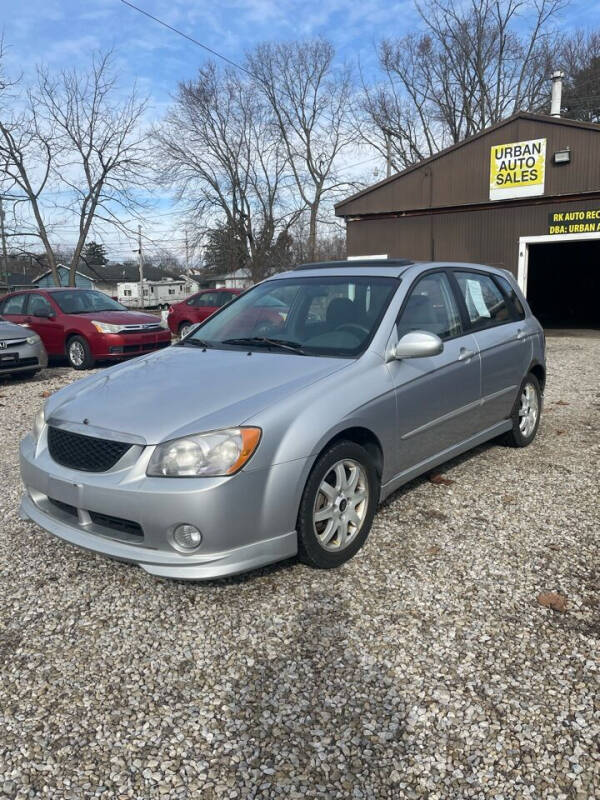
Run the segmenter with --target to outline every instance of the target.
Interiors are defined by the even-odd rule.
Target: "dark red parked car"
[[[97,360],[118,360],[150,352],[169,345],[171,340],[171,333],[162,326],[159,318],[149,314],[130,311],[104,293],[90,289],[57,287],[13,292],[0,299],[0,315],[12,322],[29,327],[40,336],[49,356],[66,356],[72,366],[76,369],[90,369]]]
[[[184,336],[192,325],[201,322],[239,295],[242,290],[232,288],[205,289],[184,300],[170,306],[167,321],[170,329],[175,335]]]

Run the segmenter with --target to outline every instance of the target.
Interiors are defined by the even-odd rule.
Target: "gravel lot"
[[[18,519],[19,485],[17,448],[44,396],[78,377],[68,368],[52,368],[31,381],[0,381],[0,796],[14,798],[305,798],[600,798],[600,500],[600,340],[562,337],[550,339],[546,411],[536,443],[522,452],[490,444],[442,468],[451,485],[419,479],[395,494],[378,513],[367,547],[338,572],[319,572],[291,562],[236,578],[192,585],[155,579],[136,568],[81,551]],[[537,596],[551,590],[569,598],[564,614],[539,605]]]

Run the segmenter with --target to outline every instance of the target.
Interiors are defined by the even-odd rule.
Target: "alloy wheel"
[[[349,459],[343,459],[332,466],[322,480],[316,495],[313,511],[313,526],[318,541],[325,550],[338,552],[346,548],[360,532],[366,516],[369,500],[369,488],[366,471],[359,462]]]
[[[85,351],[82,343],[78,341],[73,341],[69,346],[69,356],[72,364],[76,366],[81,366],[85,359]]]
[[[521,394],[519,413],[519,429],[522,435],[527,438],[532,434],[536,426],[539,414],[539,401],[537,392],[533,384],[528,382],[525,385]]]

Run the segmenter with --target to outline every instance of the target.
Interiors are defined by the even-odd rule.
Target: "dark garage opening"
[[[545,328],[600,328],[600,239],[577,242],[554,243],[530,245],[528,267],[527,298],[532,310]]]

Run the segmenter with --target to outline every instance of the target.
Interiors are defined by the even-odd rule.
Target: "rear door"
[[[479,409],[480,393],[480,360],[474,336],[465,331],[458,303],[451,286],[451,280],[445,271],[435,271],[417,279],[404,302],[397,321],[397,339],[414,330],[433,332],[442,339],[445,348],[439,355],[423,358],[413,358],[393,361],[388,364],[396,388],[399,440],[398,471],[403,472],[441,453],[475,435],[480,429]]]
[[[459,288],[459,297],[464,305],[470,324],[470,329],[477,343],[481,358],[481,392],[482,396],[481,415],[482,429],[486,429],[509,417],[521,382],[526,373],[532,358],[532,339],[524,318],[520,318],[514,304],[501,288],[501,282],[493,274],[456,268],[453,273]]]
[[[57,310],[46,296],[40,293],[30,293],[28,303],[26,307],[26,324],[40,336],[48,353],[52,355],[64,355],[64,328],[62,323],[58,321],[59,317]]]

